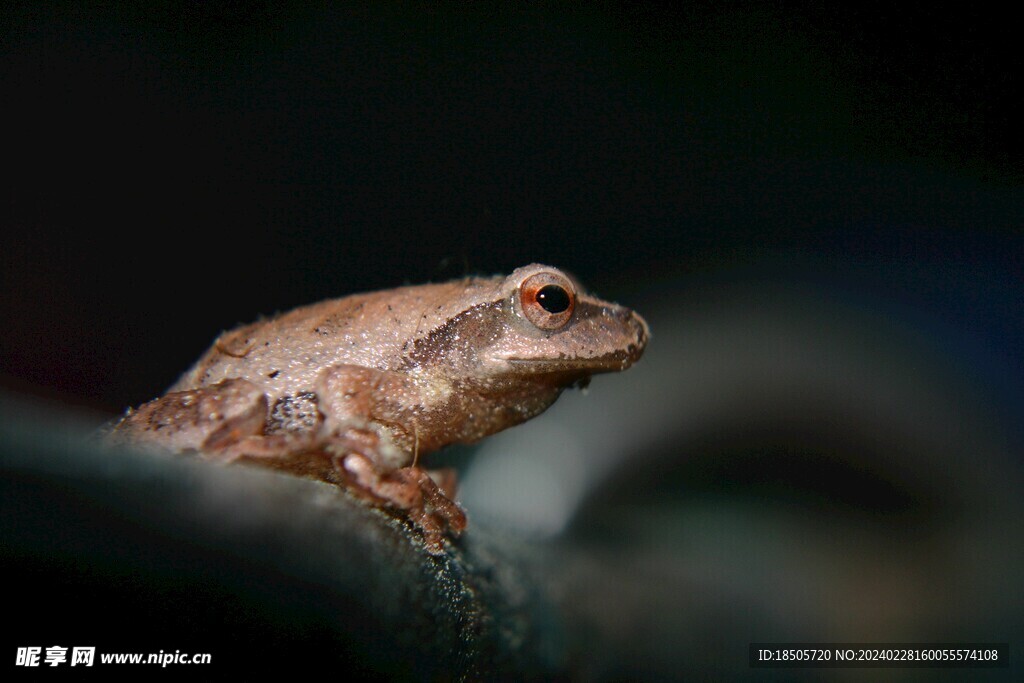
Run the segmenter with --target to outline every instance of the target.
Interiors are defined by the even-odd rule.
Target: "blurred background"
[[[583,675],[661,677],[684,671],[746,672],[746,644],[757,641],[1021,641],[1024,406],[1021,72],[1013,22],[986,7],[855,5],[689,3],[669,14],[648,4],[604,3],[575,7],[374,4],[363,8],[282,7],[272,3],[195,3],[47,7],[25,2],[3,8],[4,167],[0,387],[98,423],[165,390],[225,328],[306,303],[359,291],[511,270],[534,260],[569,269],[597,295],[631,306],[647,318],[653,334],[647,357],[626,375],[597,378],[585,396],[573,391],[536,422],[436,460],[463,468],[463,500],[476,523],[548,549],[552,593],[565,606],[569,631],[605,646],[571,663]]]

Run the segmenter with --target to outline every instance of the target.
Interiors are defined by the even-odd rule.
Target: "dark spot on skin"
[[[388,304],[387,307],[387,309],[390,313],[393,309],[392,305]]]
[[[270,378],[273,379],[279,376],[280,375],[280,371],[279,370],[275,370],[273,371],[267,375],[269,379]]]
[[[329,331],[325,330],[318,326],[313,329],[314,333],[324,336],[325,336],[329,335]]]
[[[310,430],[316,427],[322,419],[317,406],[318,402],[316,394],[312,392],[304,392],[293,396],[284,396],[275,403],[271,411],[266,430],[268,434],[283,432],[300,432]]]

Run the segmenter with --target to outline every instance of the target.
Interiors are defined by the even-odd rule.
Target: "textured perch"
[[[81,441],[81,431],[33,420],[23,407],[6,401],[2,430],[3,571],[9,585],[24,591],[31,607],[18,608],[7,620],[19,624],[20,645],[97,646],[97,652],[210,652],[216,671],[265,670],[269,667],[333,666],[375,677],[474,679],[516,674],[548,676],[556,672],[561,654],[553,649],[555,624],[539,590],[521,571],[521,553],[516,563],[504,562],[496,544],[479,529],[439,558],[426,553],[417,531],[399,520],[361,504],[334,486],[250,467],[225,467],[178,457],[108,450]]]

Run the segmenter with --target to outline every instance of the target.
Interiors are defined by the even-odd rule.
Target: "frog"
[[[457,478],[452,470],[426,470],[422,458],[450,444],[471,443],[540,415],[569,387],[586,387],[592,375],[626,370],[641,357],[650,335],[646,321],[631,309],[588,295],[568,272],[537,263],[517,268],[508,276],[478,277],[364,293],[302,306],[222,333],[196,363],[160,397],[130,409],[109,429],[106,439],[116,444],[162,449],[226,463],[250,463],[336,484],[372,505],[403,517],[421,531],[428,552],[442,554],[445,538],[457,538],[467,527],[466,513],[456,501]]]

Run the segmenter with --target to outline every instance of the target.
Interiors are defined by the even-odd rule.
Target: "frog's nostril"
[[[634,312],[628,311],[629,323],[634,330],[637,338],[637,347],[641,350],[645,347],[649,336],[649,329],[645,320]]]

